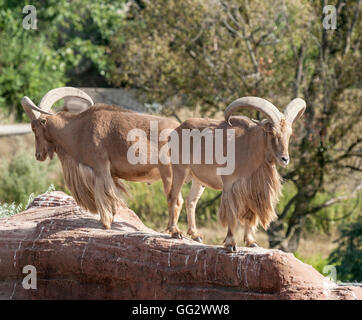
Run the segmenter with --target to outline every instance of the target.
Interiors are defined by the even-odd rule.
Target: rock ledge
[[[226,253],[222,247],[199,244],[189,239],[177,240],[145,227],[135,213],[128,209],[123,209],[116,218],[111,230],[104,230],[98,217],[80,209],[72,198],[61,192],[51,192],[36,198],[26,211],[6,219],[0,219],[0,299],[362,299],[362,288],[354,287],[340,287],[325,278],[310,266],[303,263],[290,254],[275,250],[256,248],[240,248],[237,253]],[[25,276],[22,271],[25,265],[34,265],[37,271],[37,289],[24,290],[22,283]]]

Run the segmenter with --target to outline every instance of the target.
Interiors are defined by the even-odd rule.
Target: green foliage
[[[17,204],[14,203],[9,204],[7,203],[1,203],[0,201],[0,218],[8,217],[18,213],[22,211],[24,207],[22,204],[15,205]],[[34,198],[30,197],[29,196],[29,200],[31,200]]]
[[[28,197],[28,199],[26,205],[22,204],[24,203],[16,204],[14,202],[10,204],[8,203],[1,203],[0,201],[0,218],[8,217],[16,214],[26,209],[31,203],[34,199],[35,197],[34,193],[31,193]],[[55,190],[55,187],[52,183],[45,192],[51,192]]]
[[[165,114],[175,109],[175,96],[178,96],[177,105],[193,109],[199,106],[203,114],[210,114],[223,108],[233,99],[245,95],[254,95],[269,96],[286,88],[293,80],[293,72],[285,72],[286,63],[293,69],[295,60],[291,53],[290,40],[285,36],[285,32],[290,23],[285,20],[283,12],[286,3],[293,11],[293,23],[291,30],[296,42],[303,42],[303,33],[293,31],[303,26],[303,14],[308,15],[309,5],[297,3],[293,1],[256,1],[250,2],[235,0],[225,2],[196,0],[149,1],[143,8],[133,6],[126,24],[122,28],[123,38],[114,37],[111,42],[111,83],[118,86],[122,84],[143,89],[147,94],[151,102],[156,101],[163,104]],[[235,13],[246,23],[242,26],[232,17]]]
[[[201,199],[200,199],[196,208],[196,218],[198,225],[206,225],[212,221],[217,221],[217,215],[220,205],[221,195],[221,191],[218,191],[206,188],[202,195]],[[186,191],[189,192],[189,186]]]
[[[167,202],[163,190],[162,182],[159,181],[150,185],[143,183],[128,183],[132,197],[127,201],[129,207],[138,214],[138,215],[142,220],[145,223],[150,227],[157,229],[161,228],[166,229],[168,218],[168,211]]]
[[[308,235],[312,233],[329,233],[337,228],[341,223],[345,224],[354,220],[355,220],[356,216],[360,215],[361,202],[362,198],[360,195],[355,198],[351,198],[345,201],[337,203],[335,205],[319,210],[316,214],[307,216],[305,227],[303,231],[304,235]],[[329,194],[325,192],[318,192],[316,196],[310,204],[311,207],[324,203],[330,199],[339,196],[339,194]]]
[[[345,201],[336,203],[335,205],[326,207],[321,209],[315,214],[307,216],[303,231],[303,235],[307,237],[312,234],[325,233],[327,234],[335,230],[342,221],[344,222],[353,221],[358,214],[360,209],[361,197],[346,199]],[[290,181],[283,185],[283,192],[279,202],[277,205],[277,213],[282,213],[287,204],[297,193],[297,189],[293,183]],[[318,192],[314,198],[308,203],[308,207],[312,208],[324,203],[330,199],[340,196],[338,193],[332,194],[325,192]],[[284,219],[286,226],[289,219],[290,219],[294,210],[295,204],[293,203]]]
[[[307,264],[311,265],[319,272],[324,275],[325,275],[323,272],[324,267],[330,264],[328,260],[329,259],[324,258],[320,255],[313,256],[309,257],[303,257],[297,252],[294,253],[294,254],[296,258]]]
[[[284,183],[282,189],[282,195],[276,207],[278,214],[280,214],[284,211],[283,210],[287,204],[295,195],[297,191],[297,190],[294,184],[293,183],[288,181],[289,182]],[[291,210],[289,210],[289,212],[292,211],[294,207],[293,203],[291,206]],[[289,218],[289,215],[286,216]]]
[[[337,241],[339,246],[333,251],[329,257],[329,263],[335,264],[337,268],[337,274],[339,279],[343,281],[355,281],[362,282],[362,216],[360,215],[356,221],[352,223],[343,225],[340,227],[341,235]]]
[[[114,38],[111,43],[112,52],[111,59],[114,65],[111,71],[111,82],[116,85],[126,84],[144,89],[148,94],[150,101],[164,102],[176,95],[183,95],[183,104],[192,108],[199,102],[208,100],[214,107],[221,100],[219,96],[225,90],[229,93],[231,89],[224,85],[218,78],[218,72],[226,68],[225,63],[231,63],[232,57],[226,47],[227,43],[218,43],[219,51],[212,56],[213,38],[227,35],[224,29],[219,29],[217,25],[206,21],[216,19],[218,12],[212,2],[199,0],[188,0],[182,1],[172,0],[163,2],[159,1],[150,2],[140,10],[135,7],[130,16],[130,21],[123,27],[124,39]],[[204,59],[203,51],[210,53],[209,61]],[[216,72],[210,65],[215,64]]]
[[[52,171],[54,166],[54,162],[42,162],[36,161],[29,154],[23,153],[18,153],[11,161],[2,163],[0,169],[0,202],[4,205],[5,203],[10,204],[14,203],[15,206],[22,205],[23,207],[28,204],[29,195],[33,194],[37,195],[45,192],[51,184],[50,174]]]
[[[132,197],[127,201],[130,208],[137,213],[142,220],[144,222],[150,227],[158,229],[158,230],[166,228],[168,220],[168,208],[166,198],[163,190],[163,186],[161,180],[150,185],[143,183],[128,183]],[[220,192],[206,188],[202,197],[198,203],[196,210],[196,218],[198,226],[206,225],[208,222],[217,220],[217,213],[220,202]],[[187,216],[184,204],[180,217],[180,223],[187,223]],[[182,193],[185,200],[190,189],[190,183],[183,186]]]
[[[7,9],[0,9],[0,108],[14,114],[17,120],[23,120],[23,109],[20,104],[20,100],[23,95],[27,95],[36,101],[46,92],[55,87],[64,85],[65,78],[64,74],[65,70],[65,65],[61,60],[60,55],[49,47],[45,35],[38,34],[33,30],[25,30],[22,26],[22,20],[18,12]]]
[[[15,115],[18,121],[24,120],[25,115],[19,102],[23,95],[29,95],[36,103],[49,90],[63,85],[76,74],[80,74],[82,70],[94,66],[100,76],[106,76],[108,63],[106,56],[109,51],[107,46],[110,38],[116,34],[125,13],[125,1],[108,1],[92,0],[84,1],[50,0],[46,1],[38,0],[30,2],[37,10],[37,29],[25,30],[22,25],[24,15],[22,11],[23,7],[29,3],[25,1],[1,0],[0,5],[0,109],[4,109]]]
[[[51,28],[52,32],[49,37],[53,48],[59,52],[67,66],[67,72],[71,73],[72,69],[83,65],[87,61],[94,65],[101,76],[106,76],[108,63],[107,62],[108,47],[110,38],[116,36],[122,39],[122,35],[118,31],[125,16],[126,8],[126,0],[113,1],[109,0],[85,0],[87,1],[47,0],[45,7],[41,0],[31,2],[36,7],[42,8],[39,13],[39,26],[40,32],[45,32],[46,28]]]

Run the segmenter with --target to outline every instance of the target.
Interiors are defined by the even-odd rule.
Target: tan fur
[[[292,131],[291,126],[297,115],[301,115],[303,111],[293,112],[292,108],[305,109],[305,104],[300,104],[300,99],[287,106],[288,118],[282,114],[278,115],[279,122],[275,123],[270,120],[265,119],[261,121],[252,120],[246,117],[240,116],[233,117],[225,121],[197,118],[189,119],[174,130],[181,136],[184,129],[190,130],[197,129],[201,132],[207,128],[213,132],[222,129],[224,133],[224,156],[227,152],[225,146],[225,136],[228,129],[235,129],[235,171],[228,175],[216,175],[218,165],[214,158],[213,163],[189,164],[172,164],[173,175],[171,192],[168,198],[172,223],[171,228],[177,230],[178,209],[175,204],[175,200],[182,187],[186,177],[190,172],[194,179],[198,180],[200,185],[207,186],[217,190],[222,190],[221,204],[218,213],[219,219],[223,226],[229,227],[224,243],[225,247],[233,251],[236,247],[234,235],[238,221],[245,225],[244,239],[246,246],[254,246],[256,242],[253,236],[259,222],[266,231],[271,221],[277,218],[275,207],[281,194],[281,178],[276,169],[277,164],[284,166],[289,162],[288,144]],[[201,160],[204,161],[207,151],[201,147]],[[190,153],[190,158],[194,157],[192,147]],[[188,215],[194,215],[194,210]],[[182,139],[178,142],[181,146]],[[206,145],[201,141],[201,146]],[[193,229],[196,234],[196,226]]]
[[[97,213],[97,207],[95,202],[94,193],[95,174],[91,168],[78,163],[73,159],[66,155],[60,158],[62,166],[64,178],[66,185],[70,191],[77,204],[93,213]]]
[[[221,223],[225,227],[230,223],[235,226],[238,220],[243,224],[247,219],[254,228],[260,222],[264,229],[267,229],[271,221],[277,218],[274,208],[281,194],[281,178],[276,169],[275,165],[271,165],[267,163],[263,163],[263,165],[256,170],[248,177],[240,177],[240,179],[233,183],[231,190],[222,193],[221,203],[218,214]]]
[[[100,213],[102,223],[108,228],[110,228],[115,212],[116,204],[125,206],[123,196],[128,195],[128,191],[124,184],[118,179],[113,179],[109,176],[101,177],[96,177],[92,168],[76,162],[66,154],[60,157],[63,170],[64,178],[67,186],[77,203],[85,209],[93,213]]]
[[[58,154],[62,164],[66,183],[78,204],[92,212],[99,212],[104,226],[109,229],[118,206],[125,204],[122,197],[127,191],[120,179],[131,181],[153,182],[162,179],[169,206],[169,221],[168,228],[174,236],[180,236],[177,224],[183,201],[181,194],[181,186],[192,177],[199,185],[194,187],[194,196],[190,196],[188,215],[191,219],[189,225],[192,234],[197,235],[194,215],[197,199],[202,195],[203,186],[224,190],[219,215],[220,219],[224,225],[228,224],[228,232],[225,242],[225,246],[236,246],[233,236],[238,219],[245,224],[245,241],[249,246],[255,242],[252,236],[259,221],[265,229],[275,217],[274,207],[280,194],[280,178],[275,167],[275,163],[285,164],[289,162],[288,146],[293,121],[301,116],[305,109],[305,102],[301,99],[295,99],[286,107],[285,116],[277,114],[277,108],[254,97],[248,97],[236,100],[238,104],[248,102],[249,108],[252,101],[259,103],[260,109],[265,111],[266,106],[273,109],[275,117],[269,117],[274,121],[252,121],[245,117],[237,117],[229,120],[230,112],[225,113],[228,121],[219,121],[207,119],[190,119],[179,126],[178,122],[166,118],[129,112],[115,106],[102,104],[96,105],[78,114],[73,114],[66,112],[37,117],[29,109],[42,111],[31,102],[29,98],[24,97],[22,101],[25,110],[33,120],[31,124],[36,138],[36,157],[40,162],[52,156],[54,152]],[[226,129],[232,127],[236,131],[235,152],[236,166],[234,172],[227,176],[216,176],[217,166],[214,158],[214,164],[188,165],[139,164],[133,165],[128,162],[127,152],[132,143],[127,138],[129,131],[136,128],[146,133],[148,152],[152,143],[150,136],[150,121],[157,121],[159,133],[165,129],[174,129],[179,132],[183,129],[224,129],[224,142],[226,138]],[[236,105],[234,101],[229,107],[236,110],[242,105]],[[166,142],[158,144],[160,150]],[[206,152],[201,150],[203,160]],[[281,120],[277,124],[275,119]]]
[[[148,133],[148,150],[150,142],[150,121],[158,121],[159,132],[165,129],[172,129],[180,125],[177,121],[161,117],[130,112],[116,106],[99,104],[92,107],[79,114],[73,114],[66,112],[62,112],[49,116],[44,116],[31,122],[36,139],[36,158],[43,162],[52,151],[57,153],[61,162],[66,184],[77,203],[91,212],[100,214],[102,223],[109,229],[119,206],[125,206],[124,198],[129,195],[126,187],[122,180],[145,182],[154,182],[161,178],[164,184],[165,193],[169,192],[172,173],[170,165],[156,164],[130,164],[127,159],[127,150],[134,143],[127,140],[128,131],[136,128]],[[163,147],[164,142],[159,144],[159,148]]]

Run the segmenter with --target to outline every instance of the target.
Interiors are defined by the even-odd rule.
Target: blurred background
[[[22,96],[27,95],[37,103],[48,90],[65,85],[83,88],[98,102],[114,103],[141,112],[165,115],[181,121],[194,116],[222,118],[222,112],[233,99],[248,95],[266,98],[282,109],[292,98],[301,97],[307,101],[307,109],[303,118],[295,124],[290,146],[291,162],[287,169],[279,168],[284,180],[283,195],[277,209],[279,217],[266,232],[260,228],[256,236],[261,246],[292,252],[303,261],[312,265],[321,272],[326,265],[336,265],[338,281],[362,281],[362,178],[361,55],[362,5],[360,0],[309,1],[279,0],[166,0],[148,1],[144,0],[101,1],[95,0],[34,0],[30,3],[36,10],[36,21],[29,19],[29,10],[22,11],[29,1],[0,0],[0,125],[5,125],[30,122],[19,103]],[[58,159],[42,163],[35,160],[33,134],[17,135],[7,132],[0,135],[0,218],[21,212],[35,195],[54,189],[67,192]],[[129,205],[147,225],[159,231],[165,230],[168,217],[166,200],[160,182],[155,184],[129,183],[133,197],[128,200]],[[197,222],[206,244],[221,244],[226,232],[216,220],[221,192],[206,189],[197,207]],[[186,232],[186,213],[184,208],[180,218],[182,231]],[[242,233],[239,229],[237,242],[242,245]],[[183,191],[186,195],[189,188],[186,184]],[[255,118],[261,115],[248,113]]]

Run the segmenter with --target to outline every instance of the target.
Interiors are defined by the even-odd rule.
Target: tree
[[[229,101],[249,92],[264,95],[269,85],[259,86],[262,81],[269,82],[271,59],[267,59],[267,52],[272,50],[271,46],[277,41],[275,34],[282,31],[272,26],[279,21],[274,4],[265,1],[262,7],[255,6],[255,17],[259,21],[266,16],[265,30],[260,28],[253,33],[247,30],[241,31],[233,29],[228,6],[218,1],[189,0],[181,1],[172,0],[166,2],[160,1],[152,2],[144,1],[143,8],[132,6],[128,19],[122,30],[123,39],[114,38],[111,42],[111,60],[113,67],[110,74],[112,83],[117,86],[126,85],[141,89],[146,92],[150,101],[161,103],[165,114],[177,114],[177,107],[183,106],[191,108],[201,107],[203,114],[211,114],[225,107],[225,101]]]
[[[25,93],[37,102],[49,89],[66,84],[79,86],[97,84],[107,85],[105,78],[108,71],[107,56],[109,51],[108,44],[111,37],[117,34],[127,9],[126,0],[114,1],[88,0],[84,1],[54,0],[35,0],[30,3],[36,8],[37,22],[37,29],[24,29],[22,24],[24,16],[22,9],[29,3],[26,1],[0,0],[0,50],[0,108],[15,114],[17,120],[21,121],[25,115],[19,101]]]
[[[279,247],[288,251],[295,251],[298,246],[302,231],[307,219],[322,209],[349,198],[358,195],[361,188],[361,164],[360,159],[362,155],[359,148],[362,141],[360,134],[361,107],[361,90],[357,87],[361,80],[361,66],[358,59],[360,52],[360,41],[358,35],[358,30],[361,26],[361,18],[359,14],[360,1],[338,1],[336,8],[338,14],[338,28],[334,30],[327,30],[322,27],[322,23],[311,25],[307,33],[310,38],[297,45],[291,42],[294,58],[297,63],[295,67],[292,98],[300,94],[305,98],[308,106],[305,117],[305,132],[293,152],[298,154],[293,169],[284,176],[292,181],[297,189],[296,193],[286,205],[280,214],[278,221],[274,222],[268,232],[271,247]],[[337,191],[330,186],[337,186],[345,182],[350,182],[350,188],[354,190],[348,195],[329,198],[325,201],[316,205],[311,205],[318,194],[324,191]],[[323,19],[322,11],[327,1],[323,1],[311,7],[312,12],[316,18]],[[354,184],[352,172],[356,173]]]
[[[361,81],[360,46],[359,30],[361,30],[360,0],[338,1],[336,5],[338,26],[336,30],[323,29],[323,8],[327,2],[264,1],[233,0],[229,1],[171,0],[166,2],[142,1],[142,7],[133,7],[128,17],[129,21],[123,28],[124,39],[111,41],[113,67],[110,74],[112,83],[141,89],[147,93],[149,101],[162,103],[162,113],[177,115],[177,107],[184,106],[191,108],[200,107],[202,115],[212,116],[237,97],[248,95],[259,95],[272,101],[277,105],[284,105],[296,96],[303,97],[307,103],[307,110],[303,121],[296,125],[290,148],[293,164],[291,168],[282,171],[284,178],[293,184],[294,193],[279,211],[279,218],[271,227],[268,232],[270,246],[293,252],[297,249],[303,229],[308,221],[314,218],[322,210],[358,194],[361,177],[360,153],[361,91],[358,85]]]
[[[329,263],[337,265],[337,273],[339,278],[343,281],[362,281],[362,270],[361,266],[362,262],[362,215],[355,222],[347,225],[342,225],[341,232],[341,236],[338,240],[338,247],[333,251],[329,257]]]
[[[65,82],[65,64],[61,62],[60,56],[53,50],[49,46],[44,35],[38,35],[32,30],[26,30],[21,27],[22,20],[21,16],[8,9],[1,9],[0,14],[0,109],[5,110],[9,113],[13,113],[18,121],[22,121],[24,112],[20,104],[21,99],[25,94],[35,99],[40,99],[43,94],[55,86],[62,86]]]

